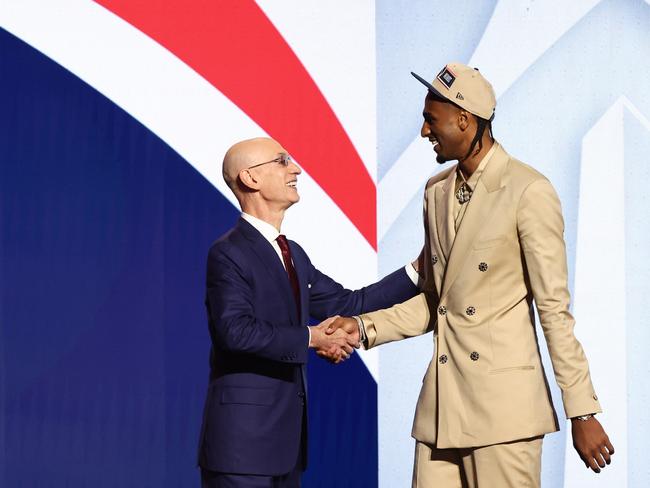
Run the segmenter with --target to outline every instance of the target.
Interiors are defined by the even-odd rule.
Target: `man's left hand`
[[[598,473],[607,465],[611,464],[611,457],[614,453],[614,448],[599,421],[594,417],[584,421],[575,418],[571,419],[572,423],[572,428],[573,444],[580,457],[587,467]]]

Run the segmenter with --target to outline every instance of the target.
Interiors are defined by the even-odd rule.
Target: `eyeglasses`
[[[282,154],[276,158],[268,161],[253,165],[245,169],[250,169],[258,167],[264,165],[272,163],[276,163],[276,162],[286,167],[287,166],[293,161],[290,155],[289,155],[285,153]]]

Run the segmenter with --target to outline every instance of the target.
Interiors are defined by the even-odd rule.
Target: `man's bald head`
[[[233,192],[238,201],[243,212],[266,221],[279,229],[286,210],[300,199],[297,187],[297,177],[302,171],[291,159],[284,148],[275,140],[268,138],[255,138],[236,143],[228,150],[224,158],[222,171],[224,179]]]
[[[286,152],[282,146],[276,141],[270,138],[266,138],[260,137],[241,141],[233,145],[226,153],[224,157],[222,170],[223,178],[232,191],[237,195],[239,191],[238,182],[238,178],[241,171],[257,164],[274,159],[280,154]]]

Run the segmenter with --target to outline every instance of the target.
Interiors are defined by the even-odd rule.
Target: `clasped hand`
[[[314,348],[317,354],[321,357],[335,364],[338,364],[349,358],[355,348],[360,348],[358,328],[354,319],[345,319],[338,316],[334,316],[325,320],[316,326],[310,327],[311,335],[310,347]],[[334,330],[329,326],[333,323],[345,320],[352,320],[354,323],[354,327],[338,327]]]

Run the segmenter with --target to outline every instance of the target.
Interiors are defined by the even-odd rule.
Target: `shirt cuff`
[[[406,265],[404,269],[407,275],[411,280],[415,286],[418,286],[419,280],[420,278],[418,273],[413,267],[411,263],[410,263]]]
[[[311,329],[308,325],[307,327],[309,336],[308,334],[309,341],[308,339],[308,348],[312,347],[311,346]]]

